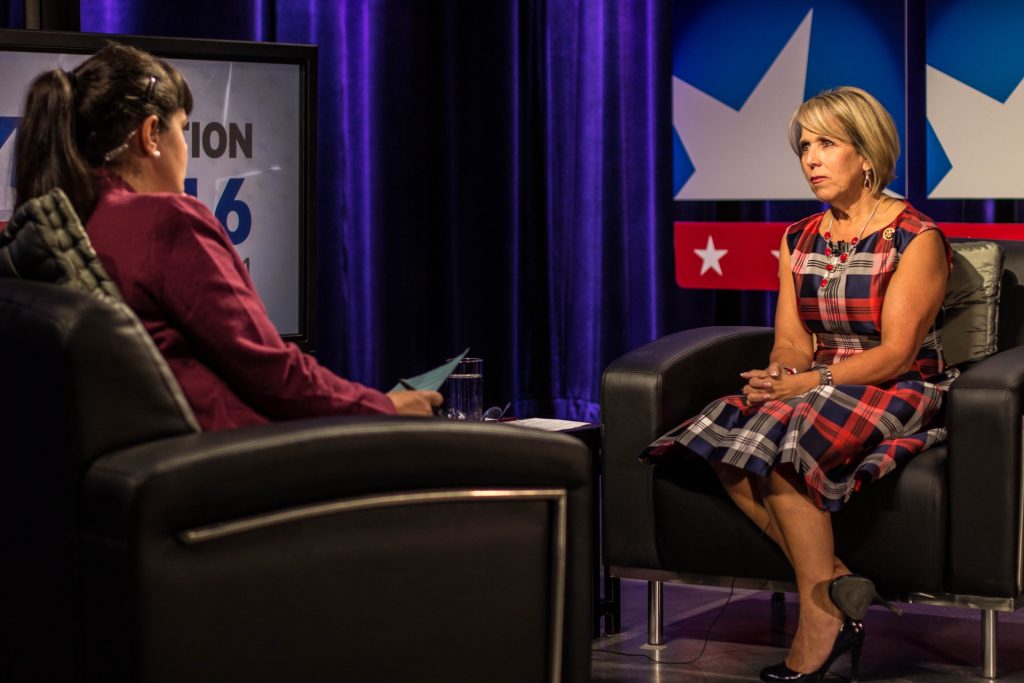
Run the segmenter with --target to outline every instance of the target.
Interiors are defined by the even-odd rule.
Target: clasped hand
[[[742,390],[748,405],[758,405],[774,400],[782,400],[803,394],[810,390],[817,382],[811,383],[808,378],[809,373],[788,374],[778,362],[771,362],[767,368],[750,370],[739,374],[748,381]]]

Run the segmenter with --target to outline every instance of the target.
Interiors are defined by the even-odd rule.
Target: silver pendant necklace
[[[834,220],[834,214],[830,214],[830,221],[823,236],[826,244],[824,254],[826,258],[826,269],[827,273],[822,279],[820,287],[825,288],[832,275],[836,275],[844,268],[846,263],[852,256],[860,242],[862,236],[868,225],[874,216],[883,197],[880,196],[857,236],[847,244],[840,242],[843,246],[842,248],[832,242],[831,230]]]

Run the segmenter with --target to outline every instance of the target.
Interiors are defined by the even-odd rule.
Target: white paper
[[[527,418],[507,422],[508,424],[526,427],[548,431],[564,431],[581,427],[590,426],[591,423],[556,419],[534,418]]]

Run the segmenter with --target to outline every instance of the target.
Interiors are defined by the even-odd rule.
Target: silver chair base
[[[676,573],[657,570],[642,570],[612,566],[610,570],[611,576],[648,580],[648,645],[664,645],[664,629],[663,584],[667,582],[693,585],[730,586],[782,592],[795,592],[795,584],[784,582],[767,582],[758,580]],[[1016,600],[958,595],[937,595],[913,593],[900,596],[901,601],[910,603],[929,604],[979,610],[981,614],[981,633],[983,657],[981,674],[989,680],[997,678],[998,611],[1014,611],[1017,607]]]

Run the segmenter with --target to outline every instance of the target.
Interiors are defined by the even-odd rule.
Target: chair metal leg
[[[605,633],[610,635],[619,633],[621,630],[621,592],[620,579],[615,577],[610,577],[606,566],[605,571],[605,594],[604,603]]]
[[[777,647],[787,647],[789,637],[786,632],[786,614],[785,595],[781,592],[772,592],[770,602],[770,622],[771,644]]]
[[[986,679],[995,679],[997,674],[998,616],[996,610],[982,610],[983,675]]]
[[[663,583],[660,581],[648,581],[648,644],[653,645],[659,645],[663,644]]]

